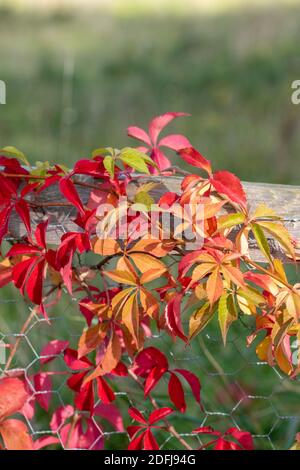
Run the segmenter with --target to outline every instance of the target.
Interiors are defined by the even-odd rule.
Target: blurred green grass
[[[206,15],[201,13],[180,15],[168,12],[158,15],[130,10],[117,13],[84,11],[54,10],[48,13],[28,12],[18,13],[5,6],[0,11],[1,69],[0,78],[7,83],[7,106],[0,106],[0,146],[13,145],[23,150],[33,162],[46,160],[71,164],[81,157],[89,155],[91,150],[103,145],[127,146],[126,127],[133,124],[146,126],[152,116],[171,110],[190,112],[194,116],[176,121],[169,132],[184,132],[196,147],[212,160],[215,167],[229,169],[245,180],[299,184],[300,108],[292,105],[290,99],[292,81],[299,78],[300,8],[286,6],[269,9],[263,8]],[[158,346],[182,365],[199,373],[203,386],[203,402],[208,414],[206,423],[220,427],[236,423],[260,436],[256,441],[257,448],[288,448],[299,426],[299,384],[288,381],[267,366],[258,366],[255,351],[245,349],[245,330],[237,324],[232,333],[234,339],[224,350],[215,324],[194,344],[192,352],[183,351],[181,342],[175,347],[168,341],[157,339]],[[36,325],[23,340],[18,362],[12,366],[29,367],[28,374],[37,370],[41,345],[54,338],[69,338],[74,348],[84,323],[74,304],[64,301],[54,310],[55,319],[51,328],[44,323]],[[22,304],[14,289],[2,289],[0,298],[1,333],[18,333],[28,313],[28,306]],[[188,410],[191,422],[187,424],[177,416],[177,425],[182,432],[197,426],[204,417],[196,407]],[[143,398],[137,390],[127,387],[128,394],[142,406]],[[40,422],[34,422],[37,429],[47,429],[47,417],[40,414]],[[59,394],[67,404],[69,396],[62,384],[58,384]],[[166,384],[162,384],[158,399],[164,404]],[[290,277],[296,281],[299,276],[291,270]],[[172,439],[167,446],[174,449],[176,444]],[[106,446],[115,445],[111,439]],[[235,408],[242,397],[242,404]]]
[[[0,16],[1,64],[1,79],[7,82],[7,106],[0,106],[0,145],[14,145],[26,152],[32,162],[39,160],[61,161],[70,165],[79,158],[89,155],[91,150],[103,145],[127,146],[126,127],[133,124],[146,125],[152,116],[171,110],[191,112],[192,117],[179,120],[169,130],[185,133],[199,150],[213,161],[215,168],[227,168],[246,180],[299,184],[299,141],[300,108],[291,104],[291,82],[299,78],[300,8],[275,6],[274,8],[261,8],[210,15],[190,12],[182,16],[166,12],[161,14],[123,14],[86,10],[55,10],[42,14],[34,11],[19,13],[3,6]]]

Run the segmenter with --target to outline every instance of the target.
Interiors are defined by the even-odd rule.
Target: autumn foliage
[[[231,325],[245,315],[254,317],[256,326],[251,335],[245,338],[245,347],[256,347],[257,356],[293,378],[300,372],[300,364],[292,356],[291,342],[300,338],[300,286],[289,284],[282,261],[273,258],[267,239],[268,234],[275,238],[290,259],[296,261],[295,245],[281,219],[267,207],[250,208],[241,181],[229,171],[214,171],[210,162],[193,147],[185,136],[173,134],[160,138],[160,133],[167,124],[185,113],[168,113],[152,119],[148,132],[136,127],[128,127],[128,135],[140,141],[139,148],[97,148],[90,159],[79,160],[71,171],[60,164],[30,166],[22,153],[10,147],[0,150],[0,240],[1,244],[0,287],[12,283],[32,308],[29,323],[34,315],[47,320],[51,329],[50,310],[59,303],[63,293],[80,297],[78,308],[85,321],[85,327],[77,344],[67,338],[56,338],[45,344],[41,353],[39,373],[27,378],[11,367],[17,348],[11,345],[9,358],[0,381],[0,444],[2,449],[38,449],[48,446],[79,449],[103,449],[106,444],[103,433],[108,422],[116,432],[124,432],[124,419],[128,424],[128,449],[159,449],[163,438],[169,435],[177,439],[182,448],[192,448],[171,422],[180,413],[183,421],[190,400],[197,405],[199,427],[188,432],[208,437],[206,443],[193,449],[213,448],[217,450],[252,450],[253,444],[250,433],[236,428],[224,429],[214,429],[203,426],[201,390],[205,385],[193,371],[175,367],[165,353],[151,345],[153,335],[167,335],[187,349],[212,319],[217,318],[224,344]],[[46,237],[49,221],[46,202],[42,206],[44,214],[39,223],[33,227],[31,212],[41,208],[37,198],[52,185],[58,187],[62,198],[56,203],[72,207],[77,230],[63,234],[59,246],[50,245]],[[67,369],[66,386],[71,392],[73,402],[58,407],[49,417],[50,434],[34,440],[24,418],[31,418],[39,407],[47,411],[52,401],[52,376],[47,367],[51,362],[59,375],[61,358]],[[150,182],[142,174],[162,175],[165,179],[179,171],[165,151],[172,151],[190,165],[190,172],[182,179],[181,192],[165,192],[158,201],[154,201],[155,178]],[[131,405],[128,410],[116,406],[117,378],[143,391],[147,412]],[[26,235],[6,249],[12,216],[20,219],[26,230]],[[249,245],[249,235],[254,237],[265,259],[264,265],[253,262]],[[156,396],[157,387],[163,389],[169,405],[161,408]],[[181,216],[181,222],[165,228],[161,214],[168,215],[173,222]],[[89,188],[89,198],[85,201],[80,197],[79,186]],[[155,219],[155,236],[149,236],[153,212],[158,215]],[[186,228],[198,241],[191,250],[191,239],[186,237]],[[138,187],[132,192],[132,180],[139,181]]]

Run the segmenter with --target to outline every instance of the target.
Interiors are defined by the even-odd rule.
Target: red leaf
[[[36,262],[37,261],[37,257],[33,257],[20,262],[14,266],[13,271],[13,281],[16,287],[21,291],[22,295],[24,295],[24,291],[26,279],[32,267]]]
[[[158,421],[165,418],[174,412],[174,411],[172,408],[168,407],[163,407],[165,408],[158,409],[152,412],[149,417],[149,424],[152,425],[156,423]]]
[[[200,403],[200,395],[201,387],[200,382],[197,376],[191,372],[183,369],[175,369],[175,372],[181,374],[188,383],[197,402]]]
[[[75,350],[68,348],[67,348],[64,353],[64,359],[66,364],[73,370],[89,369],[93,364],[86,358],[84,357],[80,359],[78,359],[78,352]]]
[[[159,148],[155,147],[156,148],[153,148],[150,156],[152,159],[157,165],[159,169],[160,170],[164,170],[171,167],[171,163],[170,161],[166,156]],[[156,168],[154,168],[152,172],[152,173],[157,174],[158,172]]]
[[[124,428],[122,416],[119,409],[113,404],[105,404],[101,403],[96,406],[94,410],[94,414],[103,418],[110,422],[116,430],[120,432],[124,432]]]
[[[177,376],[175,374],[171,373],[170,380],[169,379],[168,389],[169,395],[171,400],[179,411],[183,413],[185,412],[186,408],[186,404],[184,396],[184,391],[181,383]]]
[[[151,120],[150,124],[149,125],[149,134],[153,144],[156,145],[158,136],[164,127],[165,127],[173,120],[178,117],[183,116],[188,116],[190,115],[186,113],[174,112],[169,112],[162,115],[158,116]]]
[[[152,368],[157,366],[162,369],[168,370],[169,367],[168,362],[164,354],[156,348],[152,347],[149,347],[144,349],[139,353],[135,359],[135,373],[141,376],[148,375]]]
[[[39,404],[44,410],[48,411],[51,398],[52,386],[51,378],[49,376],[46,372],[41,372],[39,373],[34,375],[34,388],[36,392],[42,392],[36,394],[35,397],[36,400]]]
[[[129,408],[128,412],[131,418],[140,423],[146,425],[147,423],[147,422],[141,413],[137,408],[133,407],[132,407],[130,408]]]
[[[65,177],[60,180],[59,186],[62,193],[66,198],[69,201],[78,209],[81,214],[84,214],[84,209],[82,203],[73,183],[69,177]]]
[[[29,235],[30,235],[31,232],[30,215],[29,209],[27,203],[23,200],[22,199],[15,203],[15,209],[17,213],[18,213],[24,224]]]
[[[70,405],[68,405],[64,407],[60,407],[53,413],[52,418],[50,423],[50,427],[53,432],[57,432],[66,421],[69,418],[74,415],[74,408]]]
[[[80,391],[76,393],[75,401],[75,405],[79,410],[88,411],[89,411],[91,415],[93,414],[94,404],[94,398],[93,383],[92,381],[81,387]]]
[[[253,440],[251,435],[249,432],[241,431],[234,427],[227,430],[226,435],[230,435],[240,443],[243,449],[248,450],[253,450],[254,446],[253,444]]]
[[[212,435],[216,436],[220,436],[222,434],[218,431],[216,431],[210,426],[206,426],[204,427],[200,427],[192,431],[192,433],[197,434],[199,433]]]
[[[1,243],[4,237],[7,233],[8,231],[8,227],[9,221],[13,206],[12,205],[8,205],[1,211],[0,212],[0,241]]]
[[[53,359],[59,355],[68,347],[69,343],[68,341],[56,340],[52,340],[52,341],[46,344],[42,349],[40,355],[40,362],[41,364],[45,364],[53,360]]]
[[[168,303],[165,310],[165,314],[167,326],[171,334],[180,338],[187,343],[188,340],[186,336],[183,331],[181,321],[181,306],[182,294],[176,294]]]
[[[128,446],[128,450],[141,450],[144,438],[146,431],[145,431],[131,441]]]
[[[80,392],[83,382],[85,375],[86,377],[86,372],[79,372],[81,373],[74,374],[69,377],[67,381],[67,384],[72,390],[76,392]]]
[[[244,191],[241,183],[239,179],[233,174],[227,171],[219,171],[215,173],[211,179],[211,182],[214,187],[219,193],[228,196],[229,200],[238,204],[244,208],[246,208],[247,202],[246,195]]]
[[[20,411],[25,404],[29,397],[28,393],[25,388],[23,381],[17,378],[6,378],[0,379],[0,421]]]
[[[29,274],[26,286],[26,290],[29,298],[34,304],[40,305],[42,301],[43,295],[43,280],[45,264],[45,259],[36,263],[33,268],[30,274]]]
[[[101,399],[103,403],[108,404],[115,400],[115,395],[112,389],[102,377],[97,377],[96,382],[97,380],[98,395],[100,399]]]
[[[23,255],[29,255],[40,254],[40,249],[37,247],[31,245],[21,244],[16,244],[7,252],[6,256],[9,257],[11,257]]]
[[[152,145],[149,137],[147,133],[142,129],[138,127],[134,126],[131,126],[127,128],[127,132],[128,136],[134,138],[143,142],[150,146]]]
[[[144,387],[144,396],[147,397],[152,390],[157,384],[160,380],[162,376],[166,373],[166,368],[154,367],[149,374],[145,382]]]
[[[178,154],[188,163],[193,166],[200,168],[204,170],[210,175],[212,171],[210,161],[203,157],[196,149],[192,147],[187,147],[189,148],[183,148],[179,149]]]
[[[185,136],[178,134],[173,134],[165,137],[160,140],[159,145],[160,146],[164,146],[176,151],[178,151],[181,149],[186,148],[191,146],[190,142],[189,141]]]
[[[132,439],[137,433],[143,429],[144,429],[144,427],[137,425],[131,425],[127,427],[127,432],[129,435],[130,439]]]
[[[144,450],[159,450],[159,447],[150,429],[147,429],[146,433],[145,431],[144,442]]]
[[[35,236],[37,244],[41,247],[41,248],[46,249],[46,232],[48,224],[48,220],[46,221],[44,221],[38,224],[35,231]]]
[[[159,201],[159,206],[163,208],[167,207],[168,208],[170,207],[177,201],[179,197],[176,193],[172,192],[165,192],[161,197]]]
[[[115,369],[114,368],[111,372],[111,374],[119,376],[123,376],[123,377],[128,375],[128,370],[126,366],[126,365],[121,362],[119,362]]]
[[[232,450],[241,450],[241,448],[235,443],[224,440],[226,439],[220,438],[216,441],[215,447],[214,445],[214,450],[221,450],[225,451]]]
[[[34,441],[34,450],[39,450],[46,447],[50,445],[56,444],[60,444],[60,440],[56,437],[52,436],[43,436],[45,437],[38,438],[38,439]]]

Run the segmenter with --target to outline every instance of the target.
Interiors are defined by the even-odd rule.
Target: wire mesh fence
[[[234,426],[252,433],[256,449],[286,449],[291,446],[300,425],[299,397],[300,391],[300,380],[291,380],[281,372],[258,360],[253,346],[246,348],[246,337],[251,329],[251,323],[247,324],[243,321],[236,324],[230,333],[226,347],[222,345],[221,338],[216,325],[212,325],[199,335],[190,346],[185,346],[180,342],[173,342],[164,335],[157,335],[149,340],[148,345],[153,345],[165,354],[171,363],[179,368],[187,368],[195,373],[201,380],[201,395],[203,410],[196,406],[186,390],[188,410],[183,421],[179,414],[173,419],[179,432],[194,449],[205,443],[196,435],[191,433],[191,429],[201,426],[211,426],[223,430]],[[20,329],[30,314],[29,306],[11,287],[0,290],[1,329],[0,336],[7,361],[10,351],[18,341],[17,353],[9,367],[10,373],[23,374],[34,397],[45,394],[51,400],[48,412],[37,407],[34,415],[23,413],[34,439],[51,434],[50,421],[53,411],[72,402],[72,394],[66,383],[68,368],[60,355],[42,368],[52,377],[50,390],[36,391],[32,378],[40,369],[41,360],[46,359],[42,354],[43,345],[54,339],[69,340],[71,347],[76,347],[81,332],[84,325],[84,320],[78,309],[78,297],[63,296],[60,303],[55,306],[48,321],[34,313],[30,322],[21,334]],[[97,448],[97,443],[104,441],[105,448],[111,449],[124,448],[128,442],[126,427],[130,422],[127,413],[128,407],[133,406],[146,411],[147,407],[142,391],[123,377],[115,377],[112,382],[116,397],[116,405],[122,412],[117,430],[101,417],[94,415],[92,419],[95,439],[90,448]],[[157,403],[161,406],[170,406],[166,391],[167,384],[163,380],[156,390]],[[177,449],[179,444],[173,436],[166,437],[162,432],[160,439],[161,449]],[[63,448],[65,444],[58,429],[56,434]],[[6,366],[5,360],[1,367],[2,374]]]

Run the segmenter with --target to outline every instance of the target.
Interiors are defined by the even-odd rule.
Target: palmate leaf
[[[287,229],[283,224],[274,222],[263,221],[259,221],[259,225],[265,230],[273,236],[290,256],[295,259],[295,249],[291,239],[291,237]]]
[[[156,167],[156,163],[146,154],[138,150],[128,147],[124,147],[120,152],[118,157],[121,161],[129,166],[139,172],[148,174],[150,173],[147,164]]]

